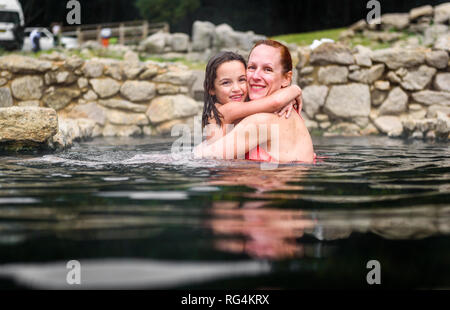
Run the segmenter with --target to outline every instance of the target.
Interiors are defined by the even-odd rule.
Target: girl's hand
[[[291,114],[293,109],[294,109],[294,104],[296,104],[296,101],[292,101],[283,108],[278,112],[277,111],[279,117],[282,117],[284,114],[286,118],[289,118]]]

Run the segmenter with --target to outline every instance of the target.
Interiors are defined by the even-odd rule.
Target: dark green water
[[[80,144],[62,153],[38,156],[0,157],[0,288],[75,288],[66,283],[68,260],[78,260],[81,265],[82,288],[283,288],[374,288],[366,282],[368,260],[378,260],[381,266],[381,288],[450,288],[450,147],[446,144],[374,138],[314,138],[316,154],[324,158],[315,165],[281,165],[275,170],[262,170],[259,163],[192,160],[187,152],[174,160],[170,154],[172,140],[118,139],[102,139]]]

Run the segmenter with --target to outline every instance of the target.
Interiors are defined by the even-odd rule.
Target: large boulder
[[[302,92],[303,104],[303,110],[305,111],[309,118],[314,118],[315,115],[325,103],[326,96],[328,95],[328,87],[326,86],[311,85],[304,88]]]
[[[166,45],[166,43],[170,41],[170,34],[163,32],[160,31],[148,37],[140,43],[140,47],[145,51],[149,53],[159,54],[164,52],[164,49]]]
[[[71,103],[73,99],[74,99],[80,96],[80,92],[78,89],[64,88],[57,88],[44,96],[42,101],[46,104],[45,105],[56,110],[58,110],[62,109]]]
[[[450,94],[449,92],[437,91],[426,90],[418,92],[412,94],[412,97],[416,102],[421,103],[428,105],[433,105],[437,104],[439,105],[450,106]]]
[[[421,7],[413,8],[409,13],[409,17],[411,21],[413,21],[421,17],[426,16],[432,16],[434,11],[433,12],[433,7],[430,5],[426,5]]]
[[[393,28],[397,30],[402,30],[407,28],[409,24],[409,15],[408,13],[390,14],[392,13],[388,14],[381,15],[381,19],[382,27],[384,30],[389,30]]]
[[[450,73],[440,73],[438,74],[437,74],[435,79],[434,84],[435,89],[439,90],[444,91],[450,92]]]
[[[378,50],[372,52],[371,57],[373,61],[385,63],[390,69],[398,69],[402,67],[411,67],[423,64],[425,61],[425,51],[418,49],[413,49],[391,48],[386,49]]]
[[[379,116],[381,117],[376,118],[374,122],[374,123],[378,130],[390,136],[395,137],[400,136],[403,132],[403,126],[401,121],[399,117],[395,116]]]
[[[447,33],[448,31],[448,26],[439,24],[438,24],[427,27],[424,32],[424,37],[423,44],[426,45],[433,45],[439,37],[440,36]]]
[[[153,98],[156,94],[155,87],[154,83],[149,82],[145,81],[127,81],[120,87],[120,93],[126,98],[131,101],[136,102],[143,101],[147,101]]]
[[[7,70],[16,73],[40,73],[48,71],[52,68],[52,62],[48,61],[39,60],[34,58],[13,54],[1,57],[0,58],[0,70]]]
[[[0,108],[0,142],[11,141],[23,141],[44,142],[56,134],[58,129],[58,120],[57,115],[54,109],[34,107],[11,107],[7,108]]]
[[[443,34],[438,37],[433,47],[434,49],[448,51],[446,52],[450,52],[450,35],[448,32],[447,34]]]
[[[212,47],[215,35],[215,25],[209,22],[196,21],[193,23],[192,34],[192,49],[195,51],[203,51],[207,49]]]
[[[450,2],[446,2],[448,3],[445,3],[435,6],[434,11],[434,22],[437,23],[443,23],[441,24],[449,23],[450,21]]]
[[[92,79],[91,78],[90,83],[94,90],[99,96],[100,98],[104,98],[109,97],[116,95],[119,91],[121,86],[116,80],[109,78],[101,78],[99,79]]]
[[[399,114],[406,111],[407,110],[408,96],[400,87],[396,87],[390,92],[387,98],[381,106],[379,110],[379,115],[386,115]]]
[[[335,84],[346,83],[348,79],[348,76],[349,72],[347,67],[343,66],[330,65],[332,66],[321,67],[318,72],[318,80],[320,84]]]
[[[184,95],[175,95],[173,96],[164,96],[158,97],[152,100],[148,109],[146,113],[152,124],[157,124],[162,122],[180,118],[188,117],[197,114],[199,110],[199,106],[196,101],[191,98]]]
[[[449,56],[447,52],[445,51],[439,50],[441,51],[431,51],[426,53],[426,62],[428,65],[438,69],[443,69],[447,68],[449,60]]]
[[[187,34],[183,33],[174,33],[173,35],[172,33],[171,46],[172,50],[175,52],[187,52],[189,47],[189,37]]]
[[[350,119],[356,117],[365,117],[369,116],[371,103],[370,91],[368,85],[363,84],[351,83],[353,84],[333,86],[330,91],[323,110],[328,114],[334,117],[346,119]]]
[[[351,65],[355,63],[354,58],[349,48],[337,43],[324,43],[319,46],[312,51],[310,57],[310,63],[314,65],[340,64],[341,65]]]
[[[14,97],[20,100],[33,100],[40,99],[42,96],[43,81],[42,77],[38,76],[22,76],[24,77],[17,78],[11,83],[11,87]]]
[[[84,66],[83,66],[82,70],[85,76],[91,78],[96,78],[100,77],[103,73],[104,68],[104,64],[98,61],[92,60],[85,62]]]
[[[218,49],[227,48],[237,48],[239,45],[239,40],[238,36],[234,31],[230,25],[226,24],[220,24],[222,25],[218,25],[215,29],[215,36],[213,42],[213,46]]]
[[[404,89],[412,91],[417,90],[423,90],[431,81],[433,77],[437,71],[435,68],[429,67],[425,65],[421,65],[418,69],[410,71],[405,75],[402,79],[401,85]]]
[[[13,100],[10,89],[7,87],[1,87],[0,90],[0,107],[8,107],[13,106]]]

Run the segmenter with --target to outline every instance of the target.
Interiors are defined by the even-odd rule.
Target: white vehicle
[[[23,44],[23,32],[25,24],[24,17],[21,5],[18,0],[0,0],[0,47],[7,49],[21,49]]]
[[[26,28],[24,32],[25,33],[25,37],[23,45],[23,51],[32,51],[32,43],[30,37],[31,32],[35,29],[40,32],[40,42],[39,40],[41,50],[47,50],[55,48],[54,42],[55,42],[54,36],[47,28],[41,27],[36,27],[32,28]],[[72,49],[80,47],[76,38],[68,37],[61,37],[61,46],[68,49]]]

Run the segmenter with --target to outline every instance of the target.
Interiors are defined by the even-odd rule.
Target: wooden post
[[[148,21],[146,20],[143,22],[142,29],[143,27],[142,32],[142,40],[146,39],[148,36]]]
[[[101,40],[101,26],[97,26],[97,40],[100,44],[102,43]]]
[[[76,30],[78,43],[81,45],[83,42],[83,35],[81,29],[81,27],[77,27]]]
[[[124,45],[125,43],[125,31],[124,24],[122,23],[120,23],[119,28],[119,44]]]

